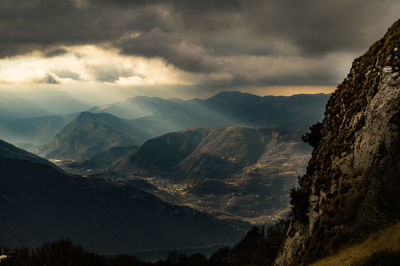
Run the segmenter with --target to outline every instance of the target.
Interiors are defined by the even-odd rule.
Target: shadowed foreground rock
[[[305,175],[300,180],[301,188],[292,192],[293,214],[284,245],[276,261],[276,265],[306,264],[336,252],[344,246],[362,240],[371,233],[394,224],[400,219],[400,144],[399,132],[400,124],[400,80],[399,76],[400,58],[400,21],[397,21],[388,31],[382,39],[373,44],[365,54],[354,61],[350,72],[347,77],[339,86],[328,102],[322,127],[314,127],[319,132],[311,132],[308,136],[321,136],[315,147]]]

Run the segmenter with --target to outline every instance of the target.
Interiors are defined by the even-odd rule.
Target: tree
[[[313,147],[313,148],[317,148],[322,138],[323,137],[321,132],[322,128],[322,123],[318,122],[310,127],[309,129],[310,131],[304,135],[302,137],[303,142],[307,143]]]

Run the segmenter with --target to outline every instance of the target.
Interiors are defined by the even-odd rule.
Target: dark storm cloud
[[[97,4],[91,4],[83,0],[22,0],[18,1],[10,0],[2,0],[0,3],[0,48],[0,56],[5,57],[13,56],[39,49],[48,49],[54,45],[93,44],[104,42],[108,42],[119,38],[127,31],[135,29],[142,30],[148,27],[145,20],[140,21],[142,14],[135,16],[139,11],[133,0],[128,8],[109,7]],[[138,17],[140,23],[134,23]],[[88,3],[87,5],[79,3]]]
[[[343,0],[328,1],[312,0],[305,1],[270,1],[264,5],[245,5],[243,14],[250,23],[255,32],[272,37],[284,38],[292,43],[303,51],[314,56],[334,50],[344,51],[352,51],[364,48],[373,40],[370,40],[372,34],[374,39],[381,35],[385,32],[377,32],[376,29],[386,30],[395,20],[399,19],[399,13],[389,14],[391,8],[400,12],[400,4],[395,1],[369,1],[357,0],[353,1]]]
[[[199,39],[205,47],[220,52],[227,49],[233,54],[267,54],[271,52],[270,43],[277,39],[284,40],[292,44],[303,51],[313,54],[325,53],[333,50],[350,51],[362,49],[384,33],[376,30],[385,31],[394,21],[400,18],[400,2],[396,0],[385,0],[381,1],[369,0],[337,0],[333,1],[307,0],[298,1],[292,0],[268,0],[188,1],[174,1],[173,13],[181,23],[180,32],[190,36],[195,34],[194,39]],[[241,50],[243,37],[250,43]],[[235,45],[238,41],[241,45]]]
[[[159,57],[178,68],[195,73],[220,73],[230,71],[229,57],[241,56],[242,60],[246,60],[246,56],[303,57],[325,60],[329,53],[352,53],[356,56],[382,35],[386,29],[397,19],[400,12],[400,2],[396,0],[356,0],[352,1],[344,0],[327,1],[309,0],[298,1],[294,0],[191,0],[53,0],[1,0],[0,5],[0,57],[8,57],[22,54],[36,50],[43,50],[46,56],[58,55],[64,52],[57,45],[94,44],[108,44],[120,49],[120,53],[126,55],[137,55],[150,58]],[[319,75],[313,70],[305,74],[300,70],[301,74],[285,77],[286,82],[314,83],[318,81],[332,82],[332,75],[327,70],[320,70]],[[245,83],[251,80],[244,72],[241,76],[238,69],[232,73],[234,82]],[[116,80],[118,73],[104,74],[106,81]],[[260,78],[256,82],[277,83],[276,79]]]
[[[218,70],[218,62],[212,58],[210,56],[204,49],[204,48],[188,40],[183,39],[182,36],[177,36],[172,33],[163,32],[160,28],[156,28],[147,33],[144,33],[137,37],[122,39],[117,45],[121,47],[121,52],[128,54],[139,55],[147,57],[160,57],[166,59],[166,60],[179,68],[193,72],[212,72]]]

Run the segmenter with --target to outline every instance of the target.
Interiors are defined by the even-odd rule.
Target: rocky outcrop
[[[290,218],[290,224],[284,244],[275,263],[281,265],[306,264],[336,252],[344,246],[364,239],[370,233],[393,224],[400,219],[400,135],[400,79],[399,75],[400,59],[400,19],[388,31],[382,39],[373,44],[366,53],[354,61],[350,72],[331,97],[326,107],[325,117],[321,126],[315,126],[308,135],[310,143],[316,143],[306,174],[299,180],[300,188],[292,192],[293,213]]]

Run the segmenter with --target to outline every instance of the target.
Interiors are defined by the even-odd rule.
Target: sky
[[[203,98],[225,90],[239,90],[262,95],[289,95],[301,93],[331,93],[347,74],[353,59],[365,52],[372,43],[380,38],[395,21],[400,18],[400,1],[396,0],[290,0],[98,0],[0,0],[0,95],[40,98],[45,95],[77,99],[95,104],[107,103],[138,95],[187,98],[198,97]]]

